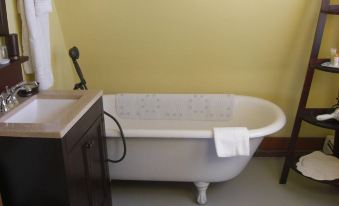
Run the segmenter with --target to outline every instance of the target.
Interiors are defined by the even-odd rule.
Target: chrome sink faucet
[[[19,103],[17,99],[17,93],[22,90],[26,92],[30,92],[35,88],[39,86],[38,82],[34,81],[30,82],[23,82],[19,83],[14,86],[10,88],[9,89],[7,85],[6,88],[6,92],[1,93],[0,98],[0,112],[6,112],[18,105]]]

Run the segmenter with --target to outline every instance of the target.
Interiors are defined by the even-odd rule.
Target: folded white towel
[[[218,157],[222,157],[243,156],[249,156],[250,154],[249,137],[249,132],[247,128],[243,127],[225,127],[223,128],[214,128],[214,138],[216,150]]]
[[[297,169],[304,175],[312,178],[318,180],[332,180],[339,179],[339,159],[333,156],[329,155],[327,155],[319,151],[316,151],[312,153],[301,157],[296,165],[297,165]]]

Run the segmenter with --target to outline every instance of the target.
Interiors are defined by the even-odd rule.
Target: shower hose
[[[74,47],[69,50],[69,54],[73,62],[75,68],[80,80],[80,83],[75,84],[74,89],[75,90],[79,90],[77,89],[84,90],[88,90],[88,87],[86,86],[86,82],[84,78],[77,60],[79,57],[79,51],[77,47]],[[121,126],[117,119],[112,115],[105,111],[104,110],[104,115],[105,115],[112,119],[116,124],[120,132],[121,139],[123,144],[123,153],[121,157],[115,160],[109,159],[106,160],[111,163],[116,163],[120,162],[125,158],[127,151],[126,142],[124,134]]]
[[[115,163],[121,162],[125,157],[126,156],[126,152],[127,150],[125,137],[121,126],[117,119],[112,115],[105,111],[104,110],[104,115],[108,116],[110,118],[115,122],[119,129],[121,138],[122,139],[123,147],[123,152],[122,156],[118,159],[115,160],[107,159],[108,162]],[[79,89],[82,90],[88,90],[87,86],[84,84],[75,84],[78,85],[82,85],[79,87],[75,86],[74,89],[75,90]]]

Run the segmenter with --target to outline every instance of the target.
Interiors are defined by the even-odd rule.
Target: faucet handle
[[[9,108],[13,108],[15,105],[19,104],[19,103],[15,95],[14,94],[14,90],[11,89],[10,95],[6,98],[6,102]]]
[[[1,98],[5,98],[10,95],[10,90],[8,86],[7,87],[6,85],[5,90],[4,89],[1,93]]]
[[[7,85],[6,88],[5,86],[6,92],[8,95],[11,94],[11,90]]]
[[[26,82],[19,87],[18,90],[21,90],[18,93],[19,96],[24,97],[30,96],[34,94],[38,93],[39,89],[39,83],[35,81],[31,81],[33,82]]]
[[[2,101],[4,101],[7,108],[10,109],[14,107],[14,106],[18,104],[18,102],[15,96],[13,95],[14,91],[13,87],[11,88],[10,89],[7,85],[6,87],[6,89],[2,94]]]
[[[4,97],[1,93],[0,98],[0,112],[2,113],[3,112],[7,112],[9,109],[7,105],[6,98],[4,98]]]
[[[38,87],[39,85],[39,83],[35,81],[26,81],[19,83],[14,87],[21,87],[25,90],[28,91],[30,91],[34,88]]]
[[[14,92],[13,88],[8,88],[10,87],[6,86],[6,96],[4,97],[6,101],[7,107],[9,108],[13,108],[16,104],[17,106],[18,102],[16,98],[13,94]]]

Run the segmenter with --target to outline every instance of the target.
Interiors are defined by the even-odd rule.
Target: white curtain
[[[51,87],[54,84],[51,62],[50,36],[49,27],[49,14],[52,10],[51,0],[18,0],[18,11],[20,14],[22,22],[22,34],[23,56],[29,56],[30,60],[22,65],[26,74],[30,74],[34,73],[36,79],[40,84],[40,89],[45,90]]]

